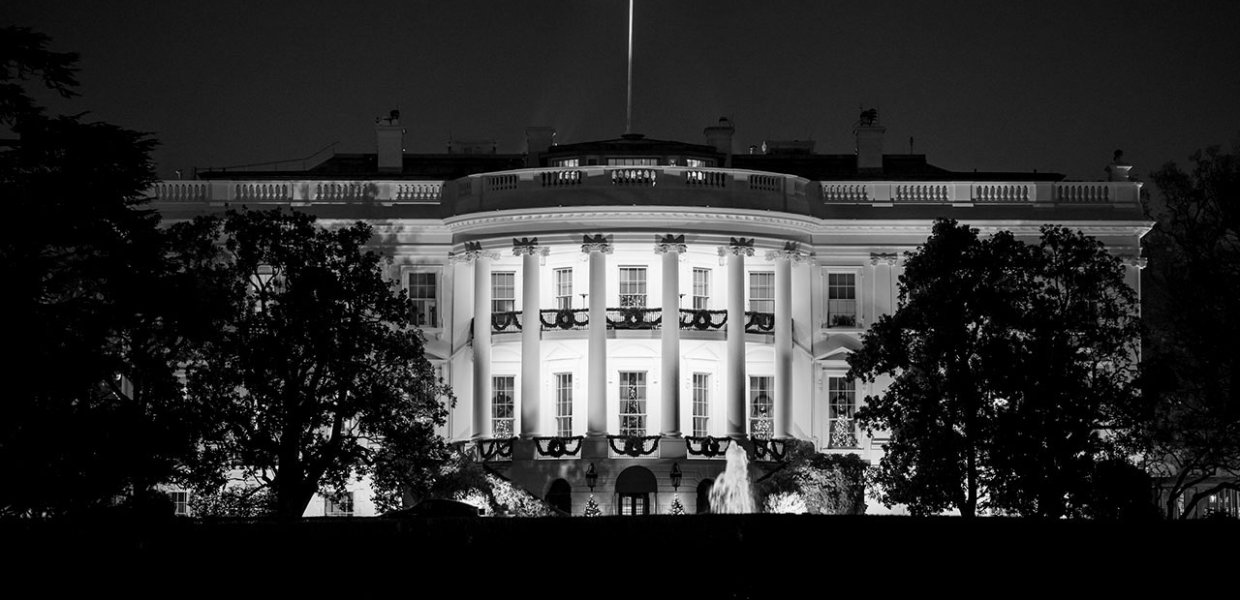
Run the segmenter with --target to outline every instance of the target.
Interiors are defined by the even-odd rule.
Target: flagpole
[[[629,0],[628,44],[628,69],[627,92],[626,117],[626,124],[625,133],[631,133],[632,111],[632,66],[633,44],[632,40],[633,26],[633,0]]]

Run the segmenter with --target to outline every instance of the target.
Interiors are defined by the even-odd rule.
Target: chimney
[[[1105,168],[1108,175],[1108,181],[1128,181],[1130,178],[1130,171],[1133,166],[1123,159],[1123,150],[1116,150],[1113,155],[1113,162]]]
[[[555,144],[556,129],[549,126],[531,126],[526,128],[526,154],[525,163],[527,168],[541,167],[541,156],[550,150]]]
[[[854,130],[856,141],[857,168],[859,173],[881,173],[883,169],[883,138],[886,128],[878,124],[878,113],[876,109],[870,109],[862,112],[858,123]]]
[[[726,156],[724,166],[731,167],[731,157],[733,152],[732,145],[735,127],[727,117],[720,117],[717,125],[712,126],[705,128],[703,132],[709,145],[713,146],[718,152]]]
[[[377,118],[375,127],[377,148],[378,168],[379,172],[399,172],[403,170],[403,156],[404,152],[403,137],[405,129],[401,128],[399,120],[399,110],[392,110],[388,117]]]

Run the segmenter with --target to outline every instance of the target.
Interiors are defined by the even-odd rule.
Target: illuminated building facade
[[[855,154],[816,154],[811,141],[768,142],[734,154],[733,126],[725,119],[705,130],[706,144],[663,141],[630,134],[614,140],[556,145],[551,128],[527,128],[527,153],[499,154],[489,142],[452,143],[444,154],[404,154],[402,129],[395,113],[377,122],[377,153],[335,156],[305,172],[205,172],[198,181],[167,181],[155,186],[155,206],[170,220],[231,206],[294,206],[327,222],[365,220],[376,228],[375,246],[396,258],[391,275],[410,291],[428,355],[459,398],[444,432],[450,440],[474,442],[482,459],[519,486],[573,514],[581,514],[591,494],[605,514],[666,513],[676,496],[690,513],[706,509],[704,492],[724,468],[723,452],[731,442],[743,445],[754,462],[776,460],[786,439],[808,440],[822,453],[853,453],[876,463],[886,437],[858,430],[853,417],[864,396],[879,392],[886,381],[865,384],[847,378],[846,356],[859,348],[864,328],[895,308],[903,255],[925,241],[936,217],[951,217],[987,232],[1006,229],[1032,240],[1045,222],[1063,224],[1098,238],[1129,265],[1129,284],[1139,291],[1139,240],[1149,226],[1138,203],[1140,184],[1128,181],[1124,165],[1112,165],[1110,181],[1070,182],[1053,173],[956,173],[927,164],[924,156],[883,154],[883,128],[870,113],[855,125]],[[361,488],[348,506],[350,514],[374,514]],[[306,514],[341,512],[341,503],[324,499]]]

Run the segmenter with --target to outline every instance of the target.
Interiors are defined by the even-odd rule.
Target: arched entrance
[[[696,512],[700,514],[710,512],[710,492],[713,487],[714,481],[710,479],[704,479],[697,485],[697,499]]]
[[[657,484],[655,476],[649,469],[639,466],[633,466],[622,471],[616,481],[616,487],[618,514],[623,515],[645,515],[651,512],[651,497],[656,491]]]
[[[554,481],[551,485],[545,499],[549,504],[558,509],[563,511],[567,514],[571,514],[571,486],[565,479],[561,478]]]

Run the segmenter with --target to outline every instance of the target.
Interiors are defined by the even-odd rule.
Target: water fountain
[[[717,478],[710,491],[710,504],[712,513],[736,514],[756,512],[755,505],[749,479],[747,453],[734,439],[726,451],[726,467],[724,473]]]

